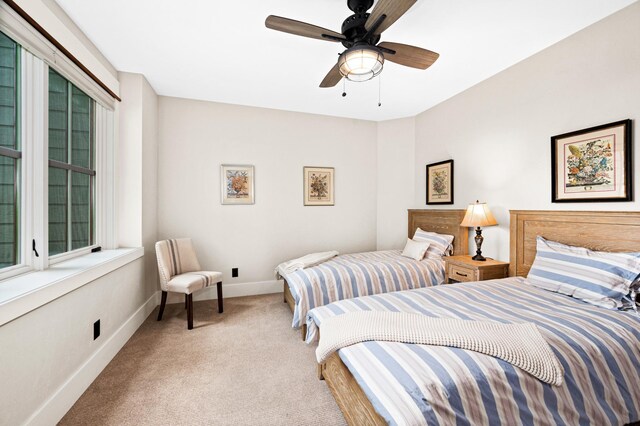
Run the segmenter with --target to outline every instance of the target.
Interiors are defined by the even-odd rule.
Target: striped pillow
[[[450,254],[452,249],[452,242],[455,236],[425,231],[419,228],[417,228],[414,235],[413,240],[417,241],[430,243],[425,256],[426,257],[434,259],[439,259],[443,256]]]
[[[586,248],[569,246],[556,242],[546,240],[538,235],[536,256],[527,278],[533,286],[568,295],[602,307],[611,308],[619,308],[623,306],[623,298],[629,294],[631,285],[640,275],[640,253],[617,253],[592,251]]]

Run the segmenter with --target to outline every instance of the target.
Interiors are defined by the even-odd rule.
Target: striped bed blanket
[[[427,258],[419,261],[402,256],[400,249],[340,255],[318,265],[284,274],[283,278],[286,280],[295,301],[295,305],[292,326],[298,329],[304,322],[308,311],[316,307],[326,305],[332,302],[362,296],[433,286],[444,282],[444,260]]]
[[[317,328],[328,318],[348,312],[368,310],[417,313],[431,317],[509,323],[531,322],[535,323],[564,368],[564,382],[560,387],[546,384],[503,360],[459,348],[377,341],[363,342],[341,349],[338,354],[380,415],[391,425],[511,425],[515,424],[536,425],[620,425],[640,421],[640,319],[635,313],[610,310],[589,304],[573,298],[534,287],[521,278],[449,285],[366,297],[336,302],[310,311],[308,315],[309,340],[317,334]]]

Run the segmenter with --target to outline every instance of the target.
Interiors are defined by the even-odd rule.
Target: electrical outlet
[[[100,335],[100,320],[97,320],[93,325],[93,339],[96,340]]]
[[[238,268],[232,268],[232,277],[238,277]]]

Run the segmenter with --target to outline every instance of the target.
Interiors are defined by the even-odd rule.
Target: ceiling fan
[[[348,7],[354,13],[344,20],[340,33],[307,23],[272,15],[268,16],[265,22],[267,28],[296,35],[333,42],[339,42],[348,49],[341,53],[337,62],[331,69],[319,86],[325,88],[335,86],[343,77],[356,82],[370,80],[382,71],[385,60],[406,66],[424,70],[431,66],[438,58],[439,54],[422,48],[398,43],[386,42],[379,43],[382,32],[388,28],[405,13],[418,0],[378,0],[370,14],[366,12],[373,4],[375,0],[347,0]]]

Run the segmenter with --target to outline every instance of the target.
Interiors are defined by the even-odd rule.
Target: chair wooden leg
[[[188,326],[188,330],[194,329],[193,328],[193,298],[192,294],[188,294],[190,295],[187,295],[187,306]]]
[[[157,319],[157,321],[161,321],[166,303],[167,297],[167,293],[166,291],[162,291],[161,300],[161,302]]]
[[[185,294],[185,309],[189,308],[188,307],[188,296],[189,295]]]
[[[219,313],[223,313],[223,299],[222,286],[222,282],[218,282],[217,285],[217,293],[218,305],[218,309]]]

